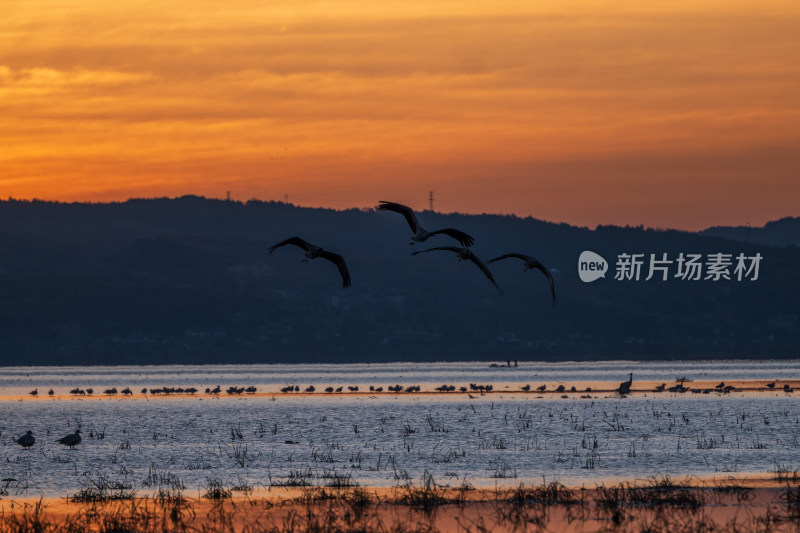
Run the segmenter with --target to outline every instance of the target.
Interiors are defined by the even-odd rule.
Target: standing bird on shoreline
[[[551,294],[552,294],[553,306],[555,306],[556,300],[554,285],[554,280],[549,270],[545,267],[536,259],[526,255],[514,253],[510,253],[492,259],[488,261],[488,264],[508,258],[517,258],[524,261],[524,266],[523,271],[527,271],[537,269],[541,271],[546,277],[549,283]]]
[[[342,278],[344,288],[351,287],[351,281],[349,272],[344,259],[342,256],[325,250],[320,247],[313,245],[298,237],[292,237],[273,246],[268,250],[271,255],[275,249],[280,247],[291,244],[299,247],[305,250],[306,252],[303,262],[306,263],[310,260],[320,257],[334,263],[337,267]]]
[[[502,289],[497,284],[487,266],[468,248],[449,247],[446,246],[442,247],[436,247],[424,250],[413,252],[411,255],[437,250],[452,251],[458,255],[458,261],[463,261],[467,260],[471,261],[481,269],[484,274],[493,284],[501,295],[503,294]]]
[[[23,435],[14,441],[24,448],[28,448],[32,447],[35,443],[35,439],[33,435],[31,430],[28,430],[25,435]]]
[[[409,244],[412,245],[416,242],[423,242],[434,235],[441,234],[445,234],[457,240],[462,246],[469,247],[474,243],[474,238],[467,234],[459,230],[452,228],[446,228],[433,231],[428,231],[423,228],[418,221],[414,212],[410,207],[398,203],[383,201],[375,208],[380,211],[392,211],[403,215],[414,233]]]
[[[629,380],[625,381],[626,382],[621,382],[617,390],[621,395],[625,395],[630,394],[631,390],[632,380],[632,373],[629,373]]]
[[[69,446],[70,449],[74,449],[74,446],[78,445],[82,440],[80,436],[80,429],[76,429],[74,433],[66,436],[58,440],[57,442],[63,445]]]

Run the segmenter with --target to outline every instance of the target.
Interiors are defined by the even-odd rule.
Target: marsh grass
[[[397,501],[413,508],[418,509],[427,514],[433,513],[438,506],[449,502],[444,496],[444,491],[438,487],[432,475],[425,470],[419,486],[415,486],[413,483],[409,482],[401,489]]]
[[[94,479],[87,476],[82,477],[84,486],[75,494],[66,500],[73,502],[82,503],[99,503],[120,500],[132,500],[136,495],[136,491],[132,488],[132,484],[128,482],[115,480],[110,480],[102,475]]]
[[[208,478],[207,481],[206,491],[203,495],[203,498],[215,501],[229,500],[232,496],[232,491],[228,488],[219,480],[215,478]]]
[[[187,499],[176,489],[181,485],[167,473],[154,469],[151,478],[165,480],[161,486],[174,488],[173,497],[144,497],[125,499],[90,499],[76,502],[76,512],[56,520],[40,501],[15,512],[0,515],[0,533],[73,533],[88,531],[103,533],[139,532],[144,533],[209,533],[213,531],[236,533],[341,532],[431,532],[451,529],[454,520],[462,531],[554,531],[576,521],[597,520],[597,531],[673,532],[678,531],[707,532],[723,531],[740,532],[796,531],[800,523],[800,486],[788,482],[781,498],[783,506],[766,505],[764,513],[730,518],[724,523],[715,523],[704,510],[707,502],[702,493],[751,495],[751,490],[733,483],[699,488],[688,481],[674,481],[667,476],[657,476],[640,485],[627,483],[608,487],[598,487],[587,497],[588,491],[570,489],[553,482],[484,491],[471,500],[468,496],[476,490],[465,481],[457,488],[439,485],[427,471],[417,484],[409,483],[396,489],[395,497],[390,500],[359,487],[303,487],[299,495],[285,500],[230,500],[231,490],[245,483],[238,479],[236,486],[226,487],[218,480],[209,478],[206,492],[200,500]],[[99,490],[116,490],[112,482],[95,480]],[[469,512],[464,506],[470,501],[487,511]],[[447,507],[451,514],[438,521],[436,510]]]
[[[614,514],[623,512],[623,507],[676,508],[693,511],[700,509],[705,503],[703,489],[691,486],[689,480],[675,482],[668,476],[654,476],[644,485],[625,483],[613,487],[598,486],[596,500],[599,511]]]
[[[774,461],[773,477],[778,481],[796,483],[800,482],[800,474],[797,469],[793,470],[790,466],[779,463]]]

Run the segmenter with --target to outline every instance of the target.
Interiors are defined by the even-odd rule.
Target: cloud
[[[800,8],[793,2],[680,2],[606,2],[601,6],[585,1],[380,3],[363,6],[345,0],[289,2],[176,2],[171,5],[90,1],[78,3],[13,0],[0,26],[0,183],[14,195],[107,198],[221,190],[234,184],[246,196],[281,194],[290,188],[310,203],[347,204],[357,191],[392,190],[401,173],[415,175],[414,187],[447,189],[460,180],[473,196],[460,200],[465,207],[492,198],[492,204],[520,211],[523,197],[540,198],[542,175],[560,176],[546,183],[568,199],[570,186],[588,186],[583,173],[602,175],[622,199],[613,207],[624,216],[648,217],[648,211],[624,206],[626,194],[669,167],[685,204],[695,206],[690,184],[709,189],[738,173],[738,154],[776,154],[800,141],[800,63]],[[782,157],[764,161],[762,179],[780,189],[783,198],[798,190],[786,176],[797,176],[797,159]],[[548,201],[566,213],[554,219],[577,217],[564,201]],[[726,215],[724,197],[736,193],[721,186],[718,216]]]

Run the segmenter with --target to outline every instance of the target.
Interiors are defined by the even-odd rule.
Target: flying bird
[[[481,269],[484,274],[492,283],[502,295],[502,289],[497,284],[488,268],[469,248],[448,247],[444,247],[436,247],[424,250],[413,252],[411,255],[437,250],[441,250],[452,251],[458,255],[458,260],[461,261],[467,260],[471,261]]]
[[[33,435],[31,430],[28,430],[25,435],[23,435],[15,441],[24,448],[28,448],[32,447],[35,443],[35,439]]]
[[[337,266],[342,278],[344,288],[350,287],[351,283],[350,275],[344,259],[342,256],[325,250],[320,247],[313,245],[298,237],[292,237],[272,246],[269,250],[270,255],[276,249],[283,246],[291,244],[299,247],[305,250],[306,252],[303,262],[320,257],[332,262]]]
[[[554,287],[554,281],[552,276],[548,269],[541,264],[537,259],[526,255],[514,253],[510,253],[495,258],[488,261],[489,264],[498,261],[509,258],[517,258],[524,261],[524,266],[523,270],[526,271],[536,269],[540,270],[545,275],[548,280],[552,296],[554,307],[555,305],[556,299]]]
[[[439,234],[445,234],[457,240],[462,246],[469,247],[474,243],[474,238],[467,234],[459,230],[452,228],[446,228],[433,231],[428,231],[420,225],[413,210],[406,206],[398,203],[381,201],[377,208],[380,211],[391,211],[399,213],[403,215],[414,233],[409,244],[412,245],[416,242],[421,242],[425,241],[432,236]]]
[[[80,429],[76,429],[74,433],[66,436],[58,440],[57,442],[63,445],[69,446],[70,449],[72,449],[82,441],[80,434],[81,433]]]

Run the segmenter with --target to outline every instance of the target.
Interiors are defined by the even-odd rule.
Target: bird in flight
[[[330,252],[320,247],[313,245],[298,237],[292,237],[272,246],[269,250],[270,255],[278,248],[287,245],[295,245],[305,250],[306,252],[303,262],[320,257],[334,263],[337,267],[342,278],[344,288],[350,287],[351,283],[350,275],[344,259],[341,255]]]
[[[422,242],[435,235],[440,234],[445,234],[457,240],[462,246],[469,247],[474,243],[474,238],[467,234],[459,230],[452,228],[446,228],[433,231],[428,231],[420,225],[413,210],[406,206],[398,203],[381,201],[377,208],[380,211],[391,211],[399,213],[403,215],[414,233],[409,244],[413,245],[416,242]]]
[[[526,271],[536,269],[540,270],[545,275],[548,280],[553,301],[553,306],[555,306],[556,299],[554,285],[554,281],[552,276],[548,269],[541,264],[537,259],[526,255],[514,253],[510,253],[492,259],[487,262],[490,264],[497,261],[509,258],[517,258],[524,261],[524,266],[523,270]]]
[[[450,247],[445,246],[443,247],[436,247],[424,250],[413,252],[412,255],[437,250],[441,250],[450,251],[456,253],[459,261],[463,261],[467,260],[472,262],[479,267],[484,274],[492,283],[496,287],[500,294],[502,294],[502,289],[497,284],[487,266],[468,248]]]

